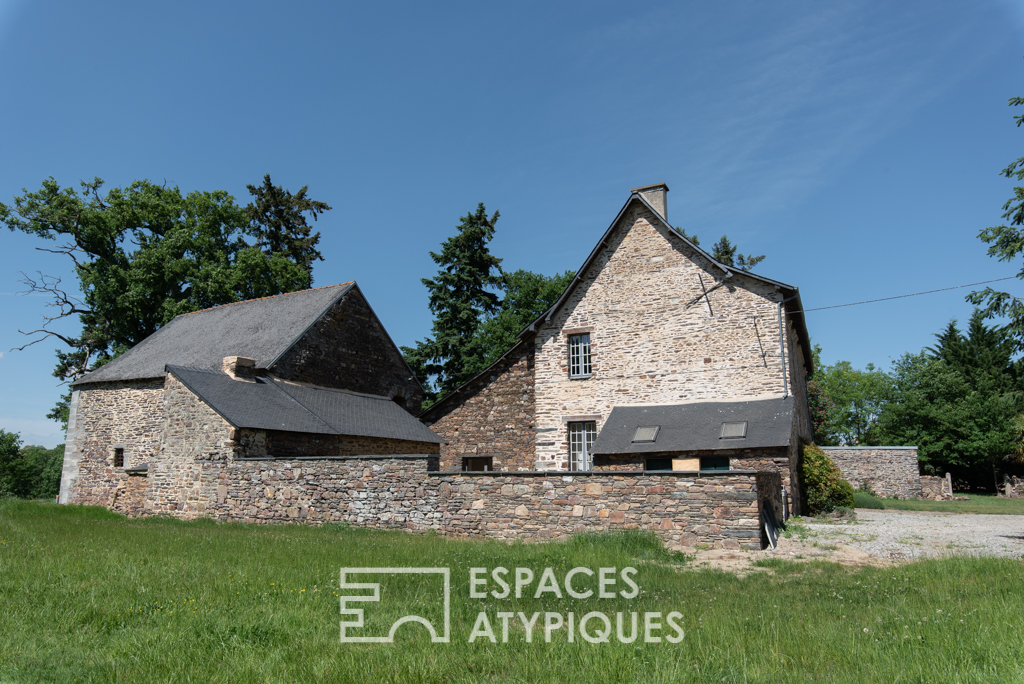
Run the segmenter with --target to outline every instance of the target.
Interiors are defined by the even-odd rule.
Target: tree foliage
[[[40,446],[21,446],[20,435],[0,429],[0,496],[15,496],[23,498],[52,498],[58,494],[64,453],[64,444],[49,450]]]
[[[1019,411],[1022,382],[1021,363],[1013,359],[1015,344],[1009,330],[984,325],[984,312],[976,310],[964,335],[953,320],[937,337],[937,345],[918,354],[906,354],[895,362],[891,399],[880,417],[876,436],[879,441],[895,445],[916,445],[923,470],[931,475],[950,472],[973,487],[991,489],[1012,462],[1016,461],[1016,418]]]
[[[1003,225],[982,229],[977,236],[989,246],[988,255],[1004,262],[1013,261],[1024,252],[1024,187],[1016,186],[1013,190],[1013,195],[1003,206],[1002,218],[1008,221],[1009,225]],[[983,313],[987,318],[1004,317],[1009,319],[1008,328],[1018,350],[1024,350],[1024,299],[989,287],[981,291],[972,293],[966,298],[972,303],[983,308]],[[1024,156],[1009,164],[1001,173],[1004,177],[1024,181]],[[1009,100],[1010,107],[1024,104],[1024,98],[1014,97]],[[1024,125],[1024,115],[1013,116],[1017,127]],[[1016,276],[1024,281],[1024,264]]]
[[[497,293],[502,285],[500,259],[490,253],[488,244],[493,237],[499,211],[488,217],[484,204],[480,203],[475,211],[463,216],[455,234],[442,243],[441,253],[430,252],[431,259],[441,267],[434,278],[421,280],[429,291],[429,307],[434,316],[431,336],[417,343],[416,348],[402,347],[405,358],[426,390],[426,401],[431,402],[454,389],[472,377],[476,369],[482,368],[487,353],[476,340],[483,318],[498,313],[500,299]]]
[[[305,188],[294,197],[270,184],[269,175],[256,194],[259,208],[242,208],[224,191],[182,193],[178,188],[141,181],[103,193],[102,179],[81,183],[81,189],[61,188],[53,178],[46,179],[39,190],[16,197],[11,206],[0,205],[0,221],[11,230],[35,235],[53,246],[38,248],[67,257],[78,281],[74,286],[65,285],[60,278],[48,275],[24,276],[29,292],[48,294],[53,311],[38,330],[24,331],[33,338],[24,347],[54,337],[67,346],[58,351],[54,377],[70,382],[138,343],[179,314],[241,300],[278,294],[310,286],[310,263],[320,255],[315,250],[317,237],[302,231],[301,211],[324,212],[328,206],[305,199]],[[58,322],[77,317],[82,327],[78,334],[58,333]],[[49,416],[66,422],[68,394]],[[265,249],[248,243],[246,237],[254,237]]]
[[[724,265],[736,268],[743,271],[749,271],[765,259],[766,255],[746,255],[738,253],[738,247],[732,244],[728,237],[724,235],[713,245],[711,253],[713,258]],[[699,246],[698,236],[694,234],[688,234],[682,229],[677,227],[680,233],[691,242]]]
[[[280,255],[307,271],[307,279],[302,289],[312,286],[312,267],[315,260],[324,260],[317,248],[321,233],[313,233],[305,218],[308,213],[315,221],[319,215],[331,209],[326,203],[307,198],[308,186],[304,186],[294,195],[287,190],[272,184],[270,175],[266,173],[261,186],[246,185],[254,200],[246,208],[246,214],[251,222],[252,235],[256,238],[256,246],[268,255]]]
[[[888,374],[869,363],[864,370],[854,369],[849,361],[840,361],[830,366],[822,364],[818,360],[808,388],[809,398],[814,397],[812,407],[818,418],[814,425],[815,442],[820,445],[829,446],[847,445],[851,446],[878,444],[875,434],[877,421],[888,400],[891,380]]]

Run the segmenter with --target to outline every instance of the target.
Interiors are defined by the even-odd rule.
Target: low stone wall
[[[553,539],[576,533],[614,529],[639,529],[655,531],[670,549],[705,544],[718,548],[762,548],[760,514],[764,499],[759,493],[769,491],[768,504],[776,507],[776,514],[781,516],[780,483],[778,474],[735,471],[717,475],[664,471],[622,473],[523,474],[495,475],[438,473],[441,510],[445,533],[525,540]]]
[[[948,472],[945,477],[929,476],[920,476],[922,491],[921,497],[925,499],[938,500],[952,500],[953,496],[951,475]]]
[[[878,496],[906,499],[922,497],[922,486],[918,468],[917,447],[882,447],[823,447],[824,451],[856,490],[867,484]]]
[[[329,458],[235,459],[195,463],[195,480],[204,485],[189,492],[205,491],[206,500],[178,508],[166,506],[159,510],[180,517],[204,516],[253,523],[290,522],[342,522],[365,527],[437,531],[443,534],[531,540],[555,539],[579,532],[612,529],[642,529],[656,532],[670,549],[704,544],[718,548],[762,548],[761,511],[766,504],[774,507],[777,519],[782,517],[780,475],[749,471],[694,472],[562,473],[459,473],[438,471],[438,455],[400,456],[341,456]]]

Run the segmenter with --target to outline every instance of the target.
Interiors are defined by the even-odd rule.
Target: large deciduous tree
[[[1013,188],[1013,196],[1004,204],[1002,218],[1008,221],[1010,225],[1003,225],[982,229],[977,236],[989,246],[988,255],[1002,261],[1013,261],[1024,252],[1024,187],[1018,186]],[[989,287],[981,291],[971,293],[966,299],[977,306],[982,306],[985,316],[989,318],[1004,317],[1010,319],[1007,328],[1013,337],[1018,350],[1024,350],[1024,299]],[[1009,164],[1001,173],[1005,177],[1014,178],[1018,181],[1024,180],[1024,156]],[[1024,104],[1024,98],[1014,97],[1009,100],[1010,107]],[[1024,124],[1024,115],[1013,116],[1018,128]],[[1024,281],[1024,264],[1016,277]]]
[[[840,361],[830,366],[817,363],[812,379],[815,386],[813,392],[809,386],[812,403],[812,408],[817,416],[814,427],[816,443],[826,446],[848,445],[852,446],[876,444],[874,433],[877,420],[887,401],[891,382],[890,376],[870,363],[862,370],[856,369],[847,361]]]
[[[10,229],[36,235],[53,246],[38,248],[68,257],[78,282],[71,286],[50,275],[24,276],[30,291],[47,294],[54,311],[39,329],[25,333],[33,337],[25,346],[55,337],[68,347],[58,351],[54,377],[70,382],[143,340],[177,315],[231,302],[308,288],[316,236],[288,242],[291,237],[304,235],[293,210],[324,211],[327,207],[318,202],[311,208],[296,207],[287,194],[268,197],[264,187],[256,194],[264,210],[243,209],[224,191],[182,193],[178,188],[141,181],[103,193],[102,179],[81,183],[81,190],[62,188],[50,177],[37,192],[24,191],[10,206],[0,205],[0,221]],[[83,328],[76,334],[67,334],[58,322],[77,317]],[[66,423],[68,394],[48,416]],[[281,220],[266,218],[275,204],[285,207]],[[249,236],[264,243],[263,249],[246,241]],[[277,234],[287,237],[275,242],[268,237]]]

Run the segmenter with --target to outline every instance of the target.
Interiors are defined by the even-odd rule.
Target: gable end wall
[[[394,398],[400,396],[405,407],[414,414],[418,412],[423,398],[422,390],[405,363],[403,358],[358,288],[354,287],[306,332],[294,346],[285,353],[271,369],[276,376],[288,380]]]

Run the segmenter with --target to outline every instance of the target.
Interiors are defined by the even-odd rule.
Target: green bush
[[[830,512],[839,507],[851,508],[855,506],[853,489],[851,484],[841,478],[841,472],[822,450],[813,443],[803,447],[801,468],[802,478],[810,515],[816,515]]]
[[[884,509],[884,502],[879,498],[870,494],[860,491],[855,491],[854,496],[855,508],[868,509]]]

